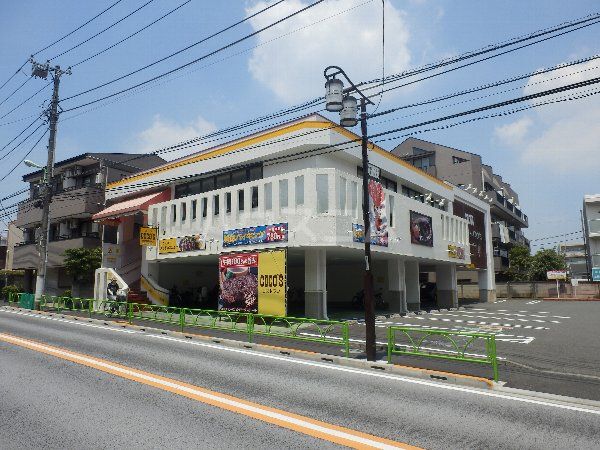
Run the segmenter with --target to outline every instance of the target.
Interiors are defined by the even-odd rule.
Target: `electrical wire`
[[[88,42],[107,31],[138,12],[145,7],[155,0],[149,0],[125,16],[90,37],[70,48],[64,51],[49,59],[48,61],[51,61],[70,52],[75,49]]]
[[[39,120],[40,120],[40,116],[36,114],[36,118],[24,129],[0,149],[1,153],[4,149],[10,145],[24,133],[30,128]]]
[[[580,234],[583,232],[580,230],[578,231],[567,233],[551,236],[533,239],[529,241],[532,242],[541,241],[544,240],[553,239],[559,237],[569,236],[570,235]]]
[[[0,177],[0,182],[3,181],[16,170],[23,161],[29,156],[46,134],[50,128],[46,128],[44,132],[35,143],[23,156],[15,166],[10,169],[8,173],[6,173],[1,179]]]
[[[41,92],[51,84],[52,84],[52,81],[50,81],[29,97],[16,106],[6,113],[4,115],[0,116],[0,120],[11,114],[13,112],[22,106],[27,102],[37,95]],[[0,124],[0,126],[2,125],[4,124]]]
[[[17,92],[22,88],[30,81],[32,77],[30,76],[29,75],[21,85],[20,85],[5,98],[1,101],[0,100],[0,105],[4,104],[7,100],[8,100]]]
[[[73,68],[82,64],[106,52],[119,45],[159,22],[178,10],[192,1],[193,0],[187,0],[182,3],[155,20],[115,43],[92,55],[70,66]]]
[[[279,1],[262,9],[261,10],[214,33],[198,41],[160,59],[135,70],[92,88],[86,90],[62,99],[62,101],[66,101],[94,91],[126,78],[139,72],[162,62],[186,51],[225,32],[276,6],[285,0],[279,0]],[[223,48],[186,64],[166,73],[135,86],[129,89],[137,87],[167,75],[197,62],[211,55],[228,47]],[[244,38],[243,40],[253,36],[258,33],[255,33]],[[228,46],[234,45],[241,41],[237,41]],[[269,27],[273,26],[279,23],[279,21]],[[126,91],[121,91],[114,96]],[[310,8],[315,5],[309,5]],[[320,0],[319,3],[324,0]]]

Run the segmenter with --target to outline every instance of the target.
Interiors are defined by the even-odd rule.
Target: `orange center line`
[[[213,406],[291,430],[352,448],[405,449],[418,449],[418,447],[382,438],[343,427],[316,420],[300,415],[252,402],[169,378],[84,354],[3,333],[0,333],[0,341],[15,345],[108,373],[126,379],[147,385]]]

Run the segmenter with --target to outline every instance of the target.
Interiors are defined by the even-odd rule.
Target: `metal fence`
[[[312,342],[340,346],[344,349],[345,356],[349,356],[349,326],[347,322],[328,320],[264,315],[242,312],[169,307],[160,305],[123,302],[53,296],[42,296],[39,302],[39,309],[45,311],[65,312],[69,311],[84,313],[90,318],[95,314],[126,319],[131,324],[135,320],[141,320],[175,325],[183,332],[187,327],[208,329],[246,334],[249,342],[253,342],[255,336],[262,336]],[[9,297],[9,305],[23,307],[19,299],[31,294],[20,293]]]
[[[395,326],[390,326],[388,330],[388,363],[392,362],[392,355],[404,355],[425,357],[492,365],[493,380],[498,382],[498,367],[496,349],[495,336],[491,334],[471,332],[458,332]]]

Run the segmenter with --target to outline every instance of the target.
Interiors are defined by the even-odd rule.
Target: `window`
[[[257,208],[258,206],[258,188],[257,186],[253,186],[251,189],[251,207],[253,208]]]
[[[339,193],[339,200],[338,200],[340,212],[344,215],[346,208],[346,192],[347,182],[345,178],[341,178],[340,180]]]
[[[207,217],[207,206],[208,200],[205,196],[205,198],[202,198],[201,202],[202,208],[202,217],[205,218]]]
[[[226,205],[226,213],[231,213],[231,192],[227,192],[225,195]]]
[[[351,186],[350,195],[350,203],[351,213],[353,216],[356,215],[357,209],[357,195],[358,183],[354,181],[352,181],[350,185]]]
[[[265,183],[264,188],[265,209],[266,210],[271,210],[272,208],[272,183]]]
[[[249,169],[248,170],[248,177],[247,181],[254,181],[262,178],[262,166],[256,166]]]
[[[192,220],[196,220],[197,216],[197,200],[192,200],[191,205],[191,218]]]
[[[245,190],[242,189],[238,190],[238,209],[239,211],[243,211],[244,209],[244,191]]]
[[[184,222],[186,221],[187,213],[187,204],[185,203],[181,203],[181,221]]]
[[[231,178],[229,173],[225,174],[219,175],[216,178],[216,188],[218,189],[222,188],[227,187],[230,185],[230,180]]]
[[[231,183],[232,187],[234,185],[243,183],[247,181],[247,169],[238,169],[240,170],[233,171],[231,174]]]
[[[215,182],[214,178],[210,177],[212,178],[208,178],[201,180],[201,191],[204,192],[208,192],[215,189]]]
[[[296,177],[295,178],[295,202],[296,206],[299,206],[304,204],[304,176],[298,176]]]
[[[219,215],[219,195],[214,195],[213,198],[213,212],[215,216]]]
[[[280,208],[287,207],[288,207],[288,181],[287,179],[285,180],[280,180],[279,183],[279,196]]]
[[[469,161],[466,159],[455,156],[452,156],[452,162],[453,164],[457,164]]]
[[[317,174],[316,177],[317,204],[317,213],[327,213],[329,208],[328,199],[329,195],[328,182],[328,175],[322,174]]]
[[[420,154],[427,153],[427,151],[416,147],[413,147],[413,154],[416,155]]]
[[[254,180],[262,179],[262,166],[258,165],[250,168],[237,169],[216,175],[208,175],[190,182],[175,186],[175,198],[180,198],[191,195],[195,195],[211,191],[215,189],[219,189],[224,188]]]
[[[394,198],[393,196],[389,196],[389,226],[392,227],[394,226]]]
[[[176,205],[172,205],[171,208],[171,213],[172,223],[175,223],[177,219],[177,210]]]

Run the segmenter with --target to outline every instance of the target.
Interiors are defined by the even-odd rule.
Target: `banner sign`
[[[157,240],[157,228],[151,227],[140,227],[139,240],[141,246],[156,246]]]
[[[353,242],[364,243],[364,226],[357,224],[352,224],[352,228]],[[371,233],[371,245],[388,246],[388,239],[381,239],[381,237],[376,236]]]
[[[173,238],[159,239],[159,254],[166,254],[200,250],[204,250],[206,247],[206,243],[203,235],[199,234]]]
[[[218,306],[219,310],[225,310],[281,316],[285,316],[287,312],[286,298],[287,284],[286,250],[278,250],[244,253],[224,254],[219,256],[219,284],[220,288]]]
[[[465,252],[464,248],[452,244],[448,244],[448,254],[450,258],[453,258],[463,260],[465,259]]]
[[[371,178],[368,182],[369,202],[370,234],[371,245],[388,247],[388,234],[385,195],[383,188],[380,182]],[[357,224],[352,224],[352,233],[354,242],[364,243],[364,226]]]
[[[410,229],[411,243],[414,244],[433,247],[433,231],[432,218],[430,217],[414,211],[410,211]]]
[[[485,269],[487,265],[486,234],[485,227],[485,216],[483,212],[456,200],[453,203],[453,214],[458,217],[466,219],[468,223],[469,241],[469,245],[471,261],[471,268]]]
[[[567,272],[564,270],[550,270],[552,271],[547,271],[547,279],[550,280],[566,280],[567,276]]]
[[[232,247],[237,246],[269,243],[288,242],[288,223],[280,223],[278,224],[266,225],[223,231],[223,247]]]
[[[600,281],[600,267],[593,267],[592,270],[592,281]]]

